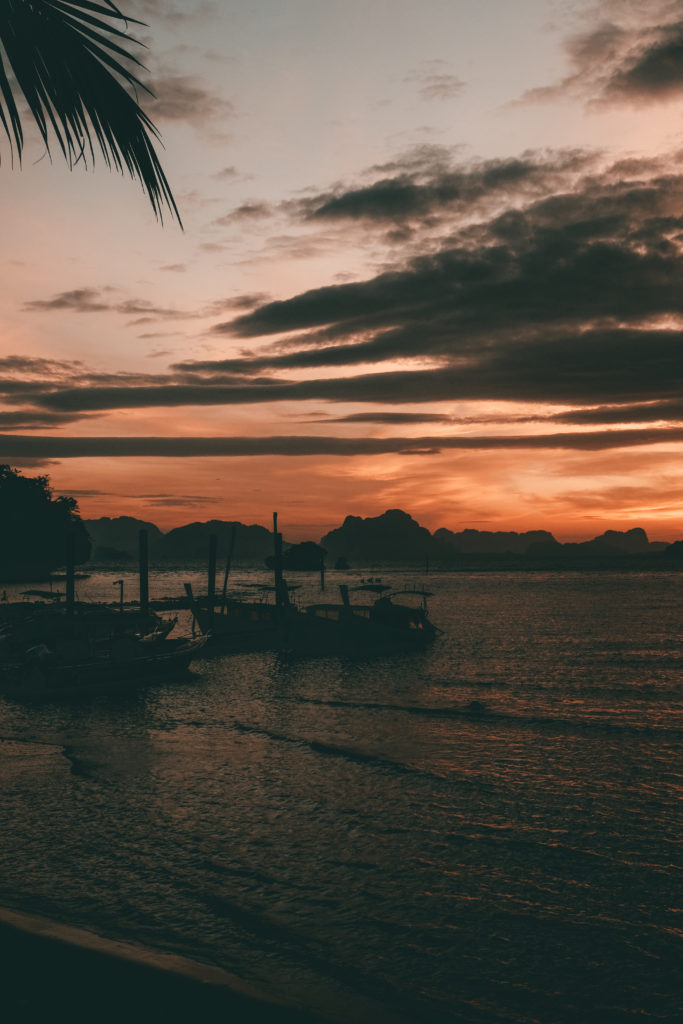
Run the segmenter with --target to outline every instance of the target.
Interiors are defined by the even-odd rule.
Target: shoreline
[[[0,958],[3,987],[1,1002],[7,1021],[28,1023],[54,1019],[74,1021],[143,1021],[186,1022],[190,1020],[250,1021],[260,1024],[328,1024],[340,1018],[316,1016],[293,1001],[288,1005],[271,998],[223,969],[171,953],[159,952],[35,915],[0,907]]]

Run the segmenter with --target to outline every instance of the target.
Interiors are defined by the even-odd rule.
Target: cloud
[[[283,456],[366,456],[391,454],[430,455],[449,450],[559,450],[600,451],[656,444],[680,443],[683,439],[683,427],[671,428],[562,433],[539,435],[469,436],[443,437],[354,438],[299,436],[253,437],[84,437],[0,435],[0,459],[35,457],[45,458],[164,457],[168,458]]]
[[[220,360],[184,360],[166,376],[86,375],[53,386],[44,380],[33,389],[13,383],[17,399],[53,411],[70,412],[125,408],[226,405],[295,401],[359,402],[378,405],[485,400],[603,406],[674,400],[683,388],[683,175],[663,172],[661,163],[623,162],[579,176],[570,187],[555,189],[520,206],[507,204],[489,219],[454,226],[437,247],[366,280],[329,285],[273,302],[249,295],[221,301],[216,308],[232,303],[239,314],[213,328],[219,334],[247,340],[280,336],[275,343]],[[334,367],[338,375],[292,380],[301,370]],[[132,300],[111,307],[129,312],[153,308]],[[559,158],[549,154],[547,182],[554,183]],[[543,178],[541,162],[536,158],[538,177]],[[73,292],[56,297],[61,305]]]
[[[10,412],[0,410],[0,430],[49,429],[62,426],[83,418],[81,413],[71,413],[49,412],[42,410],[29,409]]]
[[[125,10],[126,13],[151,25],[164,21],[171,27],[180,29],[193,22],[214,21],[219,6],[212,0],[202,0],[192,3],[175,3],[170,0],[128,0]]]
[[[154,76],[144,84],[153,92],[154,96],[145,102],[146,111],[155,123],[184,121],[196,127],[217,122],[224,123],[234,118],[235,114],[233,104],[220,96],[216,91],[209,88],[199,77],[167,73]]]
[[[23,309],[28,312],[51,312],[65,310],[81,313],[95,313],[111,311],[129,316],[134,315],[157,318],[187,318],[197,315],[172,308],[156,306],[149,301],[135,298],[117,302],[104,300],[101,290],[84,287],[63,292],[44,300],[30,300],[24,304]],[[178,269],[178,265],[173,269]]]
[[[48,300],[33,300],[24,304],[24,311],[48,312],[58,310],[72,310],[83,313],[99,312],[111,309],[110,305],[102,301],[98,290],[90,288],[80,288],[60,293]]]
[[[19,469],[29,469],[34,470],[47,468],[58,465],[60,461],[52,459],[38,456],[34,457],[27,456],[25,457],[13,457],[11,461],[12,468]]]
[[[364,220],[386,222],[449,216],[459,213],[469,217],[485,203],[509,201],[516,197],[527,198],[546,194],[550,188],[573,183],[577,174],[593,162],[594,157],[582,151],[570,150],[553,154],[527,153],[517,158],[488,160],[454,167],[441,148],[430,147],[406,154],[403,162],[395,161],[385,167],[392,172],[358,187],[337,186],[333,191],[321,193],[287,204],[289,210],[306,220]]]
[[[148,504],[153,507],[172,507],[187,508],[198,506],[200,508],[208,504],[216,504],[223,503],[223,497],[209,496],[185,495],[135,495],[134,497],[144,500]]]
[[[549,419],[558,422],[577,424],[607,424],[641,422],[683,422],[683,399],[675,399],[643,403],[612,405],[594,408],[578,409],[552,415]]]
[[[260,220],[270,217],[274,211],[274,207],[267,203],[258,201],[252,201],[243,203],[227,214],[215,220],[213,225],[222,227],[229,226],[234,222]]]
[[[683,95],[683,23],[680,4],[671,5],[655,3],[641,9],[633,5],[610,5],[616,20],[603,20],[589,31],[569,37],[564,44],[573,70],[558,83],[529,90],[522,98],[522,102],[553,100],[565,94],[575,94],[583,97],[590,106],[619,105],[639,105],[673,99]]]
[[[214,173],[213,177],[216,179],[221,180],[233,181],[239,179],[240,175],[236,168],[231,165],[223,168],[219,171]]]
[[[477,398],[586,404],[662,399],[681,384],[683,333],[683,177],[677,172],[663,173],[661,162],[622,162],[579,176],[571,187],[554,190],[521,206],[509,205],[487,220],[456,226],[440,245],[370,279],[313,289],[283,300],[266,303],[213,327],[216,333],[247,339],[285,336],[272,346],[226,360],[180,363],[182,371],[243,373],[328,366],[337,368],[418,360],[417,369],[291,386],[318,399],[373,401],[407,401],[412,381],[414,401],[431,400]],[[354,209],[360,225],[368,207]],[[548,181],[558,163],[550,157]]]
[[[22,378],[43,377],[62,377],[78,372],[82,372],[84,365],[81,361],[61,360],[54,360],[42,357],[35,357],[14,354],[0,357],[0,373],[19,373]]]
[[[435,216],[451,227],[437,238],[423,236],[424,249],[364,280],[335,283],[274,301],[257,294],[217,300],[211,310],[234,314],[213,329],[232,346],[228,358],[178,361],[166,374],[94,373],[77,364],[45,366],[10,355],[0,387],[6,405],[75,416],[109,410],[228,406],[310,402],[363,404],[365,411],[343,410],[335,423],[386,423],[449,422],[438,413],[421,415],[402,407],[441,402],[450,403],[488,401],[538,404],[537,421],[550,413],[554,422],[580,429],[584,445],[587,426],[680,423],[683,385],[683,181],[674,161],[622,161],[601,166],[578,156],[551,154],[524,158],[513,174],[508,163],[470,165],[468,181],[499,188],[499,206],[485,217],[473,218],[455,208],[450,193],[430,198]],[[76,289],[45,301],[73,309],[106,303],[114,311],[172,313],[135,300],[117,301],[94,289]],[[524,196],[509,181],[534,179],[532,194]],[[347,219],[364,233],[367,215],[359,208]],[[422,451],[448,444],[440,438],[423,438]],[[498,422],[531,422],[532,416],[501,418]],[[477,418],[451,418],[452,423],[477,423]],[[235,343],[249,341],[250,349],[234,349]],[[640,435],[662,440],[662,432]],[[541,443],[516,439],[511,444]]]
[[[653,41],[632,55],[625,58],[621,64],[614,69],[604,88],[603,97],[609,100],[632,100],[640,102],[665,99],[683,94],[683,21],[658,30]]]
[[[412,72],[405,78],[405,82],[417,84],[420,97],[425,100],[439,100],[443,101],[452,99],[460,95],[465,90],[465,83],[457,76],[447,71],[445,62],[437,60],[428,62],[423,68]]]
[[[383,412],[375,411],[349,414],[345,416],[325,419],[326,422],[341,423],[364,423],[387,424],[411,424],[435,422],[440,423],[453,423],[455,418],[442,414],[422,412],[418,413],[396,412]]]

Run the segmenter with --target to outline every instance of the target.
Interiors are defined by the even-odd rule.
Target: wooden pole
[[[233,525],[232,528],[229,549],[227,557],[222,590],[220,615],[224,613],[226,602],[228,580],[229,576],[234,549],[236,536],[236,525]]]
[[[215,599],[216,570],[217,558],[217,535],[212,533],[209,537],[209,551],[208,574],[208,614],[211,621],[213,618]]]
[[[149,614],[149,574],[148,551],[148,533],[146,529],[139,530],[139,594],[140,616],[146,618]]]
[[[69,620],[73,620],[75,609],[75,540],[73,528],[68,529],[66,540],[66,613]]]
[[[283,584],[282,555],[282,535],[278,532],[277,525],[277,513],[273,513],[273,520],[274,562],[273,560],[274,576],[275,598],[277,607],[282,607],[286,604],[285,591]]]

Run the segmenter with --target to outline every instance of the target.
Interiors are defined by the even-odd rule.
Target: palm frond
[[[181,224],[178,210],[153,144],[160,135],[137,101],[138,91],[150,93],[130,68],[144,67],[129,49],[136,41],[127,34],[128,23],[142,24],[126,17],[110,0],[0,0],[0,42],[7,64],[35,122],[48,152],[54,138],[70,166],[89,156],[94,163],[96,144],[107,165],[140,180],[160,221],[166,207]],[[10,75],[0,52],[0,120],[13,150],[20,160],[24,144],[22,125]]]

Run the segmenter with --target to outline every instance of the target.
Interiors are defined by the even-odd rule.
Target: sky
[[[350,514],[370,517],[399,506],[429,529],[550,529],[559,540],[581,540],[611,529],[645,528],[653,541],[683,538],[683,0],[516,0],[171,0],[121,0],[122,10],[146,26],[130,25],[153,97],[140,100],[163,138],[159,153],[182,217],[183,229],[168,214],[160,224],[138,183],[109,171],[101,158],[70,169],[30,131],[21,169],[1,136],[0,459],[30,475],[48,473],[55,492],[76,496],[84,519],[129,514],[167,528],[218,518],[267,525],[275,509],[287,539],[317,539]]]

